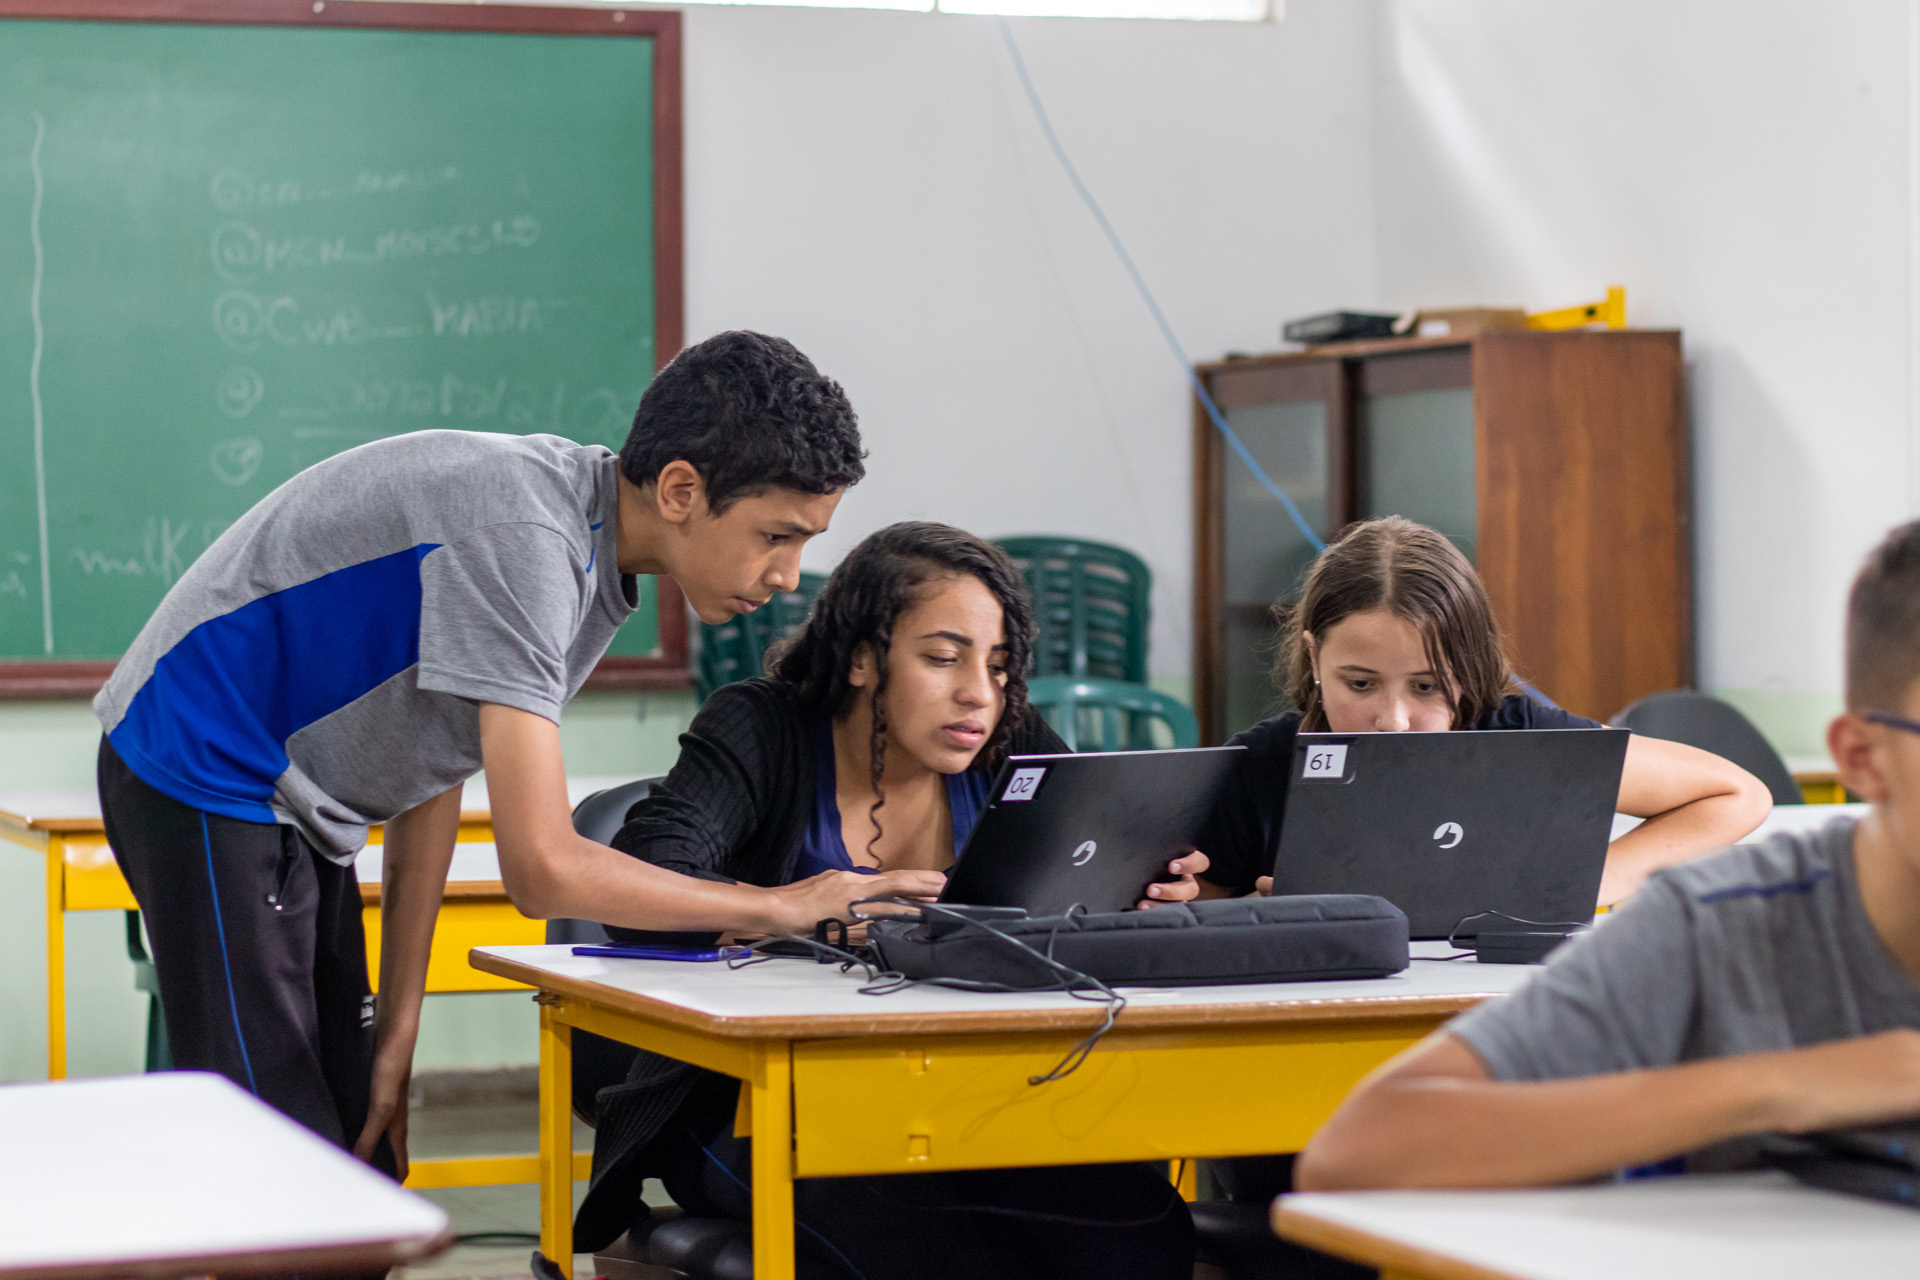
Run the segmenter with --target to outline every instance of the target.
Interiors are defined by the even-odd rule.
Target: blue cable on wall
[[[1325,549],[1325,543],[1304,516],[1295,501],[1264,471],[1214,402],[1180,344],[1155,297],[1094,196],[1082,180],[1059,139],[1033,83],[1008,22],[1003,17],[996,19],[1014,68],[1046,140],[1069,181],[1098,224],[1128,274],[1211,421],[1231,449],[1262,487],[1284,507],[1299,532],[1316,553]]]

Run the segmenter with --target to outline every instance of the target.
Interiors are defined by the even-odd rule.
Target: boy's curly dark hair
[[[836,567],[815,601],[802,631],[768,653],[768,676],[793,688],[804,712],[837,716],[845,712],[853,695],[850,676],[856,651],[868,645],[875,661],[870,776],[876,799],[871,811],[876,831],[868,852],[880,836],[879,809],[886,803],[881,784],[887,727],[884,705],[892,631],[900,615],[921,601],[926,584],[971,575],[990,591],[1002,607],[1007,660],[1004,708],[974,764],[998,767],[1015,724],[1024,716],[1027,705],[1026,677],[1036,630],[1025,579],[999,547],[949,525],[903,521],[867,537]]]
[[[749,331],[729,331],[684,349],[653,379],[641,397],[634,423],[618,457],[623,475],[635,485],[650,485],[669,462],[685,459],[705,480],[709,510],[719,516],[736,500],[775,487],[819,495],[846,488],[864,477],[863,451],[856,417],[843,389],[786,340]]]

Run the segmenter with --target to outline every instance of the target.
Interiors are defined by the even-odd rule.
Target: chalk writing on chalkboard
[[[242,515],[297,471],[364,443],[427,428],[551,434],[617,448],[659,357],[660,265],[671,263],[672,346],[678,347],[678,238],[657,239],[659,158],[679,126],[656,119],[657,97],[655,34],[679,28],[677,16],[564,11],[448,12],[442,31],[380,28],[378,14],[278,25],[216,0],[152,0],[154,21],[0,20],[0,277],[19,286],[0,293],[0,669],[20,659],[91,663],[117,657],[178,578]],[[651,584],[612,652],[652,661],[662,642]]]
[[[46,476],[44,406],[41,384],[41,374],[45,348],[45,331],[41,307],[45,268],[45,253],[40,226],[45,190],[42,156],[46,135],[46,120],[39,111],[32,113],[35,129],[30,158],[32,189],[29,230],[33,264],[29,302],[32,332],[32,349],[29,378],[41,578],[44,652],[50,656],[55,652],[54,627],[51,586],[51,557]]]

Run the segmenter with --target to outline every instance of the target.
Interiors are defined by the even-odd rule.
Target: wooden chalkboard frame
[[[385,0],[0,0],[0,20],[14,19],[326,28],[369,28],[515,34],[558,34],[642,37],[653,39],[655,348],[661,365],[672,358],[684,343],[684,255],[682,137],[682,18],[677,11],[444,3],[390,3]],[[585,686],[589,689],[681,688],[690,684],[687,617],[683,596],[671,578],[658,577],[656,607],[660,657],[604,657]],[[92,697],[114,669],[111,662],[54,662],[0,661],[0,699],[18,700]]]

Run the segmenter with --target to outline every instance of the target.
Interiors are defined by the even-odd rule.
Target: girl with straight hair
[[[1214,893],[1254,891],[1277,847],[1295,733],[1598,728],[1599,722],[1564,711],[1524,690],[1506,654],[1483,584],[1465,556],[1442,534],[1399,516],[1387,516],[1355,524],[1322,553],[1306,573],[1297,603],[1273,607],[1283,635],[1272,678],[1293,709],[1258,723],[1230,740],[1250,750],[1203,846],[1212,861],[1206,876]],[[1610,845],[1598,901],[1605,906],[1629,896],[1653,871],[1738,841],[1756,827],[1772,807],[1770,793],[1753,775],[1720,757],[1686,745],[1634,735],[1627,751],[1616,811],[1645,819]]]

